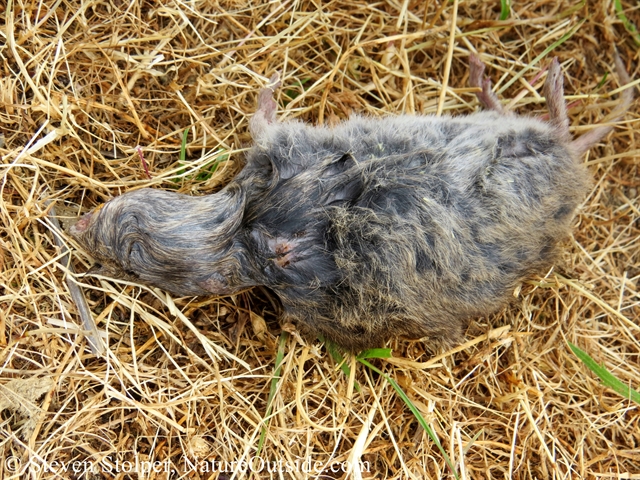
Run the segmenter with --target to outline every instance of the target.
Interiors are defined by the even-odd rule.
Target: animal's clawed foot
[[[554,57],[549,68],[544,86],[544,93],[547,103],[547,107],[549,111],[549,121],[557,128],[557,132],[559,136],[566,139],[570,138],[569,127],[569,122],[566,105],[564,98],[563,81],[563,74],[557,57]]]
[[[261,89],[258,95],[257,110],[249,124],[252,137],[257,142],[269,125],[276,122],[276,117],[277,105],[273,97],[274,92],[281,86],[278,71],[271,76],[268,87]]]
[[[503,108],[497,96],[492,90],[491,79],[484,77],[485,65],[476,54],[472,53],[469,58],[470,72],[469,84],[473,87],[477,87],[482,89],[482,91],[476,93],[477,98],[484,108],[496,111],[500,113],[505,113]]]

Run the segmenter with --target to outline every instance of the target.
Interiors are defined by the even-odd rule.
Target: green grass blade
[[[632,36],[636,45],[640,47],[640,35],[634,23],[630,21],[624,12],[621,2],[621,0],[614,0],[614,4],[615,10],[619,20],[622,22],[625,28]]]
[[[362,359],[375,358],[391,358],[392,354],[392,350],[387,348],[373,348],[375,349],[370,349],[360,352],[357,356],[358,360]]]
[[[600,89],[605,83],[608,77],[609,72],[606,72],[601,80],[597,85],[595,89],[596,91]]]
[[[285,107],[291,100],[293,100],[299,96],[301,92],[298,91],[293,89],[288,89],[284,91],[285,96],[289,98],[282,101]],[[308,77],[303,79],[296,82],[299,87],[304,91],[304,85],[312,78]]]
[[[501,0],[501,13],[499,19],[499,20],[503,21],[510,17],[510,12],[511,0]]]
[[[581,0],[580,2],[573,6],[561,12],[553,17],[554,20],[560,20],[572,15],[573,15],[580,10],[586,5],[586,0]]]
[[[267,406],[262,429],[260,436],[256,453],[256,456],[259,456],[264,445],[265,441],[270,417],[272,410],[272,404],[277,390],[277,386],[280,378],[286,343],[288,338],[288,333],[283,331],[280,336],[276,355],[274,373],[271,382],[270,389],[267,401]]]
[[[319,335],[319,339],[323,341],[329,353],[333,359],[339,366],[341,370],[347,378],[350,378],[351,370],[344,357],[339,349],[335,343],[329,340],[323,339],[325,338]],[[357,392],[361,392],[358,382],[354,382],[354,386]]]
[[[437,447],[443,456],[447,465],[457,480],[459,480],[459,476],[454,466],[435,433],[414,404],[398,384],[391,378],[359,355],[357,358],[358,361],[367,367],[385,378],[386,381],[391,385],[413,414],[414,416]],[[376,350],[388,350],[386,349],[373,349]]]
[[[569,341],[569,346],[575,355],[594,373],[600,378],[603,383],[603,385],[615,391],[624,397],[631,400],[640,405],[640,393],[627,385],[621,381],[611,373],[602,365],[599,364],[584,351]]]
[[[541,59],[545,58],[548,54],[567,40],[576,33],[586,20],[583,19],[574,27],[568,32],[548,47],[540,54],[534,58],[532,62],[526,66],[499,89],[497,93],[499,94],[505,91],[510,86],[521,78],[527,71],[538,63]]]
[[[200,181],[205,181],[210,179],[217,170],[220,163],[228,160],[229,156],[228,154],[222,154],[225,150],[221,150],[221,153],[217,158],[210,162],[202,166],[199,171],[195,177],[195,180]]]
[[[179,160],[183,163],[186,159],[186,147],[190,128],[188,126],[183,133],[181,144],[180,154],[179,155]]]
[[[186,160],[186,148],[190,127],[187,127],[184,131],[182,136],[179,157],[179,166],[184,167]],[[184,174],[185,170],[186,169],[182,168],[177,171],[177,177],[179,177]],[[174,178],[173,180],[176,184],[181,180],[178,178]]]

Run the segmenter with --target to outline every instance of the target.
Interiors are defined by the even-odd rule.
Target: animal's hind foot
[[[470,72],[469,84],[473,87],[477,87],[482,89],[482,91],[476,93],[477,98],[484,108],[496,111],[500,113],[505,113],[503,108],[498,98],[491,88],[491,79],[484,77],[485,65],[484,64],[477,55],[472,53],[469,58]]]
[[[606,135],[613,129],[613,124],[621,119],[633,103],[634,93],[634,88],[627,88],[622,92],[619,103],[611,113],[609,117],[612,117],[607,124],[598,126],[571,142],[572,149],[578,157],[583,154]],[[615,65],[620,84],[628,84],[630,79],[624,64],[616,51],[615,51]]]
[[[280,87],[281,83],[279,79],[279,75],[277,72],[272,75],[268,86],[260,90],[257,103],[257,111],[251,119],[249,125],[252,137],[257,142],[269,125],[276,122],[276,117],[277,105],[273,97],[275,90]]]
[[[555,126],[560,137],[568,140],[570,138],[569,127],[569,122],[566,105],[564,98],[563,83],[563,74],[557,56],[552,61],[548,71],[547,77],[544,86],[544,95],[546,99],[549,112],[549,118],[551,123]]]

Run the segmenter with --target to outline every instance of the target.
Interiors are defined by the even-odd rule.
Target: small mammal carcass
[[[139,189],[114,198],[98,210],[84,215],[69,231],[100,265],[101,274],[159,287],[179,295],[227,295],[258,284],[270,288],[281,300],[284,320],[295,321],[302,331],[329,339],[350,350],[381,346],[392,336],[459,342],[468,318],[490,314],[505,305],[518,283],[549,268],[556,257],[558,244],[567,237],[576,208],[586,194],[590,180],[580,156],[612,129],[611,125],[598,127],[572,141],[563,94],[563,77],[557,58],[551,63],[544,88],[549,112],[549,122],[505,113],[483,74],[484,66],[477,56],[471,56],[471,84],[481,89],[477,96],[487,111],[459,117],[416,115],[376,118],[356,116],[333,127],[306,125],[297,121],[277,122],[272,88],[260,91],[257,111],[249,125],[255,145],[249,151],[245,168],[219,193],[195,197],[154,189]],[[631,89],[626,90],[614,115],[619,119],[632,102]],[[629,79],[619,59],[617,70],[624,83]]]

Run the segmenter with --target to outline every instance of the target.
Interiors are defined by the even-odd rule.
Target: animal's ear
[[[260,90],[258,97],[258,103],[256,112],[249,122],[250,131],[254,142],[259,143],[265,132],[269,126],[277,121],[276,116],[277,105],[273,97],[275,90],[280,87],[279,75],[277,72],[271,77],[269,86]]]

